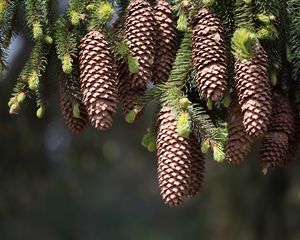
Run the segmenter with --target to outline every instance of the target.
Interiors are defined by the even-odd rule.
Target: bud
[[[9,112],[11,114],[17,114],[18,113],[20,109],[20,105],[17,103],[15,103],[11,105]]]
[[[76,104],[78,103],[74,104],[72,110],[72,114],[74,118],[80,118],[80,109],[78,104]]]
[[[148,132],[150,133],[147,133],[143,136],[142,143],[143,146],[149,150],[147,151],[154,152],[156,149],[156,137],[154,133],[152,132]]]
[[[131,123],[130,124],[134,122],[136,118],[137,114],[137,111],[133,109],[134,110],[129,111],[128,114],[127,114],[125,119],[127,123]]]
[[[186,138],[188,138],[191,132],[190,116],[188,112],[181,112],[178,117],[177,124],[177,132],[179,136]]]
[[[89,11],[95,11],[96,10],[96,6],[94,4],[90,4],[85,8]]]
[[[11,107],[16,101],[16,97],[14,96],[15,97],[11,97],[8,103],[8,107]]]
[[[271,82],[272,86],[276,86],[277,84],[277,75],[275,71],[272,71],[270,75],[271,75],[270,78],[271,78]]]
[[[63,57],[62,64],[63,72],[67,74],[70,74],[72,71],[72,64],[73,60],[71,56],[69,55],[71,54],[65,54]]]
[[[268,24],[270,23],[270,16],[263,14],[259,14],[255,17],[257,17],[257,19],[263,23]]]
[[[44,41],[49,45],[51,45],[53,42],[53,38],[48,35],[47,34],[44,38]]]
[[[24,92],[20,92],[19,94],[18,92],[17,98],[17,102],[20,103],[24,102],[24,101],[26,98],[26,94]]]
[[[128,63],[129,71],[132,73],[138,73],[139,71],[140,64],[139,66],[139,61],[130,54],[129,56],[128,54]]]
[[[181,12],[179,15],[179,17],[177,23],[177,29],[182,32],[186,32],[188,28],[188,24],[187,15],[186,17],[185,13]]]
[[[107,2],[102,2],[98,7],[96,11],[96,15],[99,21],[103,23],[106,23],[112,19],[114,12],[114,10],[111,4]]]
[[[40,106],[36,112],[36,116],[40,119],[43,118],[43,117],[45,113],[45,108],[46,107]]]
[[[207,140],[206,140],[202,142],[201,145],[201,151],[203,154],[207,154],[208,151],[210,147],[209,141]]]
[[[246,59],[250,59],[251,57],[253,46],[257,41],[257,37],[256,34],[253,33],[247,29],[243,28],[238,28],[233,35],[232,40],[232,48],[236,57],[241,60]]]
[[[221,151],[223,150],[216,146],[214,147],[213,148],[213,156],[215,161],[219,162],[223,162],[225,159],[225,155],[224,151]]]
[[[180,106],[183,110],[187,109],[190,104],[190,103],[189,99],[185,97],[186,98],[181,98],[179,101]]]
[[[33,71],[29,76],[28,81],[28,85],[30,90],[35,91],[38,89],[39,85],[39,77],[37,72],[35,71]]]
[[[225,108],[228,108],[231,102],[231,98],[229,93],[227,92],[224,97],[223,102],[223,104]]]
[[[211,99],[209,99],[211,98],[207,99],[207,106],[208,110],[212,110],[213,108],[213,103]]]
[[[6,0],[2,1],[4,0],[0,1],[0,23],[2,24],[6,10],[8,3]]]
[[[202,1],[205,7],[210,7],[214,5],[215,1],[216,0],[204,0]]]
[[[147,148],[149,152],[155,152],[156,150],[156,145],[155,141],[153,142],[151,142],[148,146]]]
[[[70,14],[70,20],[72,24],[72,25],[77,26],[79,25],[81,18],[81,17],[80,13],[79,13],[75,11],[71,11]]]
[[[43,32],[42,27],[39,21],[37,21],[33,23],[33,38],[36,40],[42,39],[43,37]]]

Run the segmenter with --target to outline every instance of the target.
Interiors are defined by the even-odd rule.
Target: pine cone
[[[103,34],[97,31],[91,31],[81,40],[80,49],[80,78],[81,88],[83,95],[83,102],[87,110],[90,121],[94,127],[100,130],[107,130],[112,124],[112,118],[116,111],[116,100],[117,96],[116,81],[115,68],[114,61],[110,52],[108,44]]]
[[[146,89],[148,81],[152,80],[152,70],[154,62],[155,50],[155,36],[156,32],[154,19],[151,6],[147,1],[143,0],[132,0],[127,9],[125,20],[125,38],[129,46],[129,48],[133,56],[138,60],[139,64],[139,71],[135,74],[131,74],[131,83],[133,88],[140,89]]]
[[[231,164],[239,164],[243,161],[244,161],[245,156],[250,152],[253,139],[249,136],[246,134],[243,123],[243,115],[241,111],[241,109],[236,100],[234,99],[231,103],[231,104],[228,111],[229,113],[228,123],[229,125],[228,138],[226,146],[226,157],[227,161]]]
[[[77,118],[73,116],[73,106],[72,102],[65,92],[61,89],[60,92],[60,107],[63,118],[66,125],[73,134],[78,134],[83,131],[86,126],[88,118],[87,113],[82,103],[81,102],[77,102],[79,105],[80,114],[80,118]]]
[[[189,139],[181,137],[177,134],[177,127],[176,121],[172,115],[170,108],[165,107],[160,110],[158,117],[157,151],[158,157],[158,178],[161,194],[166,203],[172,206],[180,205],[185,197],[193,196],[201,191],[202,187],[204,170],[205,170],[204,163],[204,158],[201,152],[197,139],[192,134]]]
[[[239,103],[242,109],[244,115],[243,122],[247,134],[254,137],[262,137],[267,131],[267,127],[269,123],[272,112],[272,94],[267,72],[268,62],[268,58],[264,50],[260,44],[255,44],[253,51],[253,57],[249,60],[235,61],[235,82]]]
[[[176,25],[171,16],[172,10],[170,4],[164,0],[156,0],[156,4],[154,7],[154,18],[156,23],[156,27],[157,31],[155,36],[156,38],[156,48],[154,65],[155,67],[153,74],[153,80],[155,84],[162,83],[167,81],[171,70],[172,69],[172,65],[176,55]]]
[[[273,111],[272,118],[267,134],[263,142],[261,149],[260,157],[261,161],[261,166],[264,173],[266,173],[269,169],[273,169],[277,167],[282,167],[286,165],[287,160],[289,156],[289,152],[288,152],[291,140],[295,137],[295,123],[294,112],[289,101],[288,97],[281,95],[276,94],[274,97]]]
[[[219,19],[211,12],[207,9],[203,8],[193,17],[192,22],[193,27],[192,46],[193,50],[192,54],[193,64],[196,71],[196,75],[195,79],[200,93],[207,99],[211,99],[214,103],[220,101],[228,87],[227,76],[227,58],[226,47],[224,37],[224,29]]]
[[[124,63],[120,61],[117,64],[117,72],[118,80],[117,84],[118,94],[118,99],[120,103],[123,116],[126,117],[129,111],[132,110],[136,102],[139,98],[140,96],[144,94],[145,90],[140,88],[138,89],[133,89],[131,86],[128,67],[127,63]]]

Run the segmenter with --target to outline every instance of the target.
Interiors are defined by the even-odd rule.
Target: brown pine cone
[[[214,14],[204,7],[192,19],[193,32],[192,39],[192,46],[193,50],[192,54],[193,64],[196,71],[196,76],[195,78],[199,91],[204,98],[210,99],[214,102],[220,101],[228,87],[227,66],[227,54],[224,36],[224,30],[221,22]]]
[[[228,133],[228,138],[226,146],[226,160],[231,164],[239,164],[243,161],[244,161],[245,156],[250,152],[253,139],[249,136],[246,134],[243,123],[243,115],[241,111],[241,109],[239,105],[235,99],[233,99],[228,110],[229,114],[228,119],[229,128]]]
[[[289,101],[288,97],[278,94],[274,95],[273,111],[272,118],[269,127],[268,132],[263,142],[261,149],[260,156],[262,170],[265,174],[269,169],[273,169],[277,167],[281,167],[285,166],[289,157],[289,147],[291,142],[295,135],[295,119],[294,112]]]
[[[171,206],[176,206],[181,204],[185,197],[193,196],[201,191],[202,187],[204,171],[205,171],[204,162],[204,158],[200,150],[200,146],[195,136],[191,135],[189,139],[181,137],[177,134],[177,126],[176,121],[172,115],[171,109],[167,107],[163,107],[159,113],[157,122],[158,126],[157,141],[158,169],[158,179],[162,197],[165,201],[165,203]]]
[[[63,89],[61,89],[60,94],[60,107],[62,116],[66,125],[73,134],[78,134],[83,131],[86,126],[88,120],[87,113],[82,103],[77,101],[76,103],[79,105],[80,114],[80,118],[77,118],[73,116],[73,106],[71,98],[69,98]]]
[[[138,100],[140,96],[144,94],[145,90],[145,89],[138,88],[140,89],[133,89],[131,86],[128,67],[127,63],[121,62],[123,61],[118,61],[117,66],[117,74],[118,80],[117,85],[118,95],[118,99],[121,106],[121,110],[124,117],[126,117],[129,111],[132,110],[135,105],[136,101]]]
[[[254,137],[262,137],[267,131],[267,127],[269,123],[272,112],[272,96],[271,89],[268,77],[267,67],[268,65],[268,57],[259,43],[254,46],[252,59],[248,60],[237,60],[235,63],[235,78],[234,76],[236,91],[237,89],[238,100],[244,115],[243,122],[247,134]]]
[[[93,126],[99,130],[107,130],[112,125],[113,117],[116,111],[117,92],[116,85],[116,78],[114,61],[107,42],[103,34],[97,31],[91,31],[81,40],[79,57],[80,63],[80,80],[83,97],[83,102],[87,110],[89,118]]]
[[[156,24],[156,29],[157,29],[155,37],[156,37],[156,46],[153,77],[153,80],[155,84],[166,82],[168,80],[170,72],[172,68],[172,65],[176,55],[176,25],[171,16],[172,10],[170,4],[164,0],[156,0],[156,3],[154,7],[154,17]]]
[[[156,31],[154,18],[150,4],[144,0],[133,0],[129,5],[126,12],[125,21],[125,38],[128,44],[133,57],[137,59],[139,63],[139,71],[135,74],[130,74],[131,77],[130,80],[133,88],[140,89],[146,89],[148,81],[151,81],[153,76],[152,71],[153,66],[154,62],[155,50],[155,37]]]

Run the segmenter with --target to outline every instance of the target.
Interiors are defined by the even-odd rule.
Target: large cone
[[[133,88],[140,89],[146,89],[148,81],[151,81],[153,76],[152,70],[153,68],[155,52],[155,37],[156,31],[154,18],[150,4],[144,0],[133,0],[129,5],[126,12],[125,23],[125,38],[128,44],[133,57],[137,59],[139,63],[139,71],[135,74],[131,74],[131,83]]]
[[[113,59],[107,42],[103,34],[97,31],[91,31],[81,40],[80,49],[80,78],[81,88],[83,95],[83,102],[87,110],[90,121],[94,127],[100,130],[107,130],[112,125],[113,117],[116,111],[116,100],[117,96],[116,79],[114,60]]]
[[[170,72],[172,68],[172,65],[176,55],[176,25],[171,16],[172,10],[170,4],[164,0],[157,0],[153,10],[154,14],[154,18],[156,23],[156,47],[154,69],[153,76],[153,80],[155,84],[166,82],[168,80]]]
[[[124,117],[126,117],[129,111],[132,110],[135,105],[136,101],[138,100],[140,96],[144,94],[145,90],[145,89],[140,88],[136,89],[132,89],[130,80],[128,67],[127,63],[122,63],[124,62],[119,61],[117,65],[117,69],[118,69],[117,73],[118,79],[117,87],[118,91],[118,99],[121,106],[122,113]]]
[[[282,95],[276,94],[274,97],[274,101],[272,119],[269,127],[268,132],[263,142],[260,155],[262,172],[267,173],[268,169],[273,169],[277,167],[282,167],[286,165],[287,160],[289,157],[289,145],[295,135],[295,123],[294,112],[289,101],[288,97]]]
[[[192,19],[193,30],[192,43],[193,51],[192,55],[194,67],[196,71],[196,76],[195,78],[199,91],[204,98],[210,99],[214,102],[220,101],[228,87],[227,76],[227,64],[226,47],[224,37],[224,29],[219,19],[207,9],[203,8]]]
[[[235,64],[235,77],[234,77],[238,98],[239,103],[242,109],[244,115],[243,122],[247,134],[254,137],[262,137],[267,131],[267,127],[269,123],[272,112],[272,96],[271,89],[268,77],[268,58],[264,50],[259,43],[254,46],[252,59],[248,60],[237,60]]]
[[[229,125],[228,138],[226,146],[226,160],[231,164],[239,164],[243,161],[244,161],[245,156],[250,152],[253,139],[249,136],[246,134],[243,123],[243,115],[241,111],[241,109],[239,105],[235,99],[233,99],[229,108],[228,113],[229,111],[228,123]]]
[[[78,134],[83,131],[86,126],[88,118],[87,113],[82,103],[77,101],[76,100],[76,104],[78,104],[78,106],[80,113],[80,117],[78,118],[73,116],[73,104],[71,98],[69,98],[65,92],[61,89],[60,94],[60,105],[61,113],[63,117],[65,123],[69,130],[74,134]]]
[[[158,117],[157,151],[158,157],[158,178],[161,194],[166,203],[173,207],[181,204],[185,197],[193,196],[202,190],[203,176],[205,170],[204,163],[204,158],[200,150],[199,144],[195,136],[191,135],[189,139],[181,137],[177,134],[177,127],[176,121],[172,115],[170,108],[165,107],[160,110]]]

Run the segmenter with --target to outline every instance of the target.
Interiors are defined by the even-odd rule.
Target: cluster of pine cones
[[[145,91],[150,80],[155,84],[167,82],[176,53],[176,25],[171,16],[172,12],[169,4],[164,0],[156,0],[154,7],[144,0],[133,0],[128,6],[125,17],[123,34],[132,55],[139,63],[139,69],[137,73],[131,73],[126,62],[122,61],[115,61],[104,34],[97,31],[91,31],[81,40],[79,57],[80,75],[80,86],[82,94],[82,102],[79,107],[81,114],[80,118],[75,118],[72,114],[72,105],[62,97],[61,101],[62,111],[67,124],[71,130],[76,133],[80,132],[89,120],[94,127],[100,130],[107,130],[111,125],[119,101],[124,116],[133,108],[136,101]],[[292,103],[288,97],[278,93],[272,95],[268,77],[268,57],[258,41],[253,47],[252,59],[246,60],[235,59],[233,97],[228,112],[229,133],[226,149],[226,158],[230,164],[237,164],[243,161],[255,139],[262,136],[261,163],[263,171],[280,166],[285,166],[295,155],[298,146],[299,126],[298,116]],[[192,133],[187,139],[178,135],[176,117],[169,106],[163,106],[160,110],[157,117],[157,136],[156,140],[158,160],[158,178],[161,194],[165,202],[171,206],[177,206],[187,197],[193,196],[202,190],[204,170],[204,157],[197,139]],[[214,102],[220,102],[225,94],[229,89],[228,72],[228,51],[225,43],[223,26],[219,19],[208,9],[202,7],[190,22],[193,30],[192,41],[192,59],[195,72],[195,82],[202,98]]]

